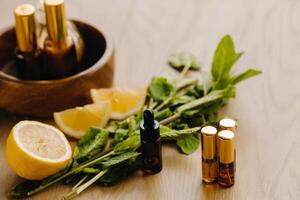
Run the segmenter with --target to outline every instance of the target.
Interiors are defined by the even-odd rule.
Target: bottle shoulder
[[[43,44],[43,48],[47,50],[48,51],[54,51],[52,52],[58,51],[62,52],[63,51],[67,51],[73,48],[75,48],[75,44],[72,38],[68,35],[65,40],[61,41],[54,41],[48,38],[45,39]]]

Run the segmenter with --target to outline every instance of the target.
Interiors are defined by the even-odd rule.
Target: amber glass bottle
[[[219,129],[222,130],[229,130],[233,132],[235,135],[237,132],[237,121],[233,119],[229,118],[224,118],[220,120],[219,123]],[[234,170],[236,170],[236,161],[234,164]],[[236,152],[235,154],[235,160],[236,158]]]
[[[43,44],[48,35],[46,23],[44,7],[44,0],[39,0],[38,4],[36,6],[36,20],[38,27],[37,36],[38,34],[38,42],[42,49],[43,48]],[[78,63],[80,63],[82,59],[84,51],[84,44],[83,39],[78,29],[73,21],[67,19],[67,31],[68,35],[70,35],[75,44],[76,52]]]
[[[235,161],[236,163],[235,156],[235,140],[234,133],[228,130],[224,130],[219,132],[217,138],[218,150],[217,155],[218,153],[218,184],[223,187],[230,187],[234,185],[235,179]]]
[[[159,124],[154,118],[153,112],[150,110],[145,110],[144,113],[144,119],[140,125],[141,147],[142,158],[143,164],[143,171],[150,174],[155,174],[161,171],[162,169],[162,157],[161,146],[160,135]]]
[[[201,140],[202,160],[202,178],[203,182],[207,184],[216,182],[218,174],[217,173],[217,157],[216,140],[217,130],[215,127],[211,126],[206,126],[201,129]]]
[[[37,46],[36,28],[35,19],[35,9],[33,5],[27,4],[23,4],[19,6],[14,10],[15,22],[15,26],[17,42],[17,47],[15,51],[16,68],[17,76],[22,79],[35,80],[39,79],[43,79],[43,72],[41,62],[41,53]]]
[[[67,29],[65,12],[64,5],[64,0],[45,0],[44,3],[47,30],[48,32],[48,36],[44,42],[43,62],[46,69],[47,73],[49,79],[57,79],[67,77],[72,75],[78,72],[78,64],[75,45],[73,39],[68,34]]]

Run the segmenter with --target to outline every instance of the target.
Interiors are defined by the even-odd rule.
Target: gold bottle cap
[[[16,35],[17,39],[18,49],[23,52],[31,52],[35,50],[37,45],[36,38],[36,31],[35,16],[34,18],[35,12],[35,7],[30,4],[23,4],[15,8],[14,12],[15,20],[15,25]]]
[[[65,12],[64,5],[64,0],[45,0],[44,3],[45,14],[46,18],[46,22],[49,39],[53,41],[63,41],[66,39],[67,35],[67,28]]]
[[[236,120],[228,118],[225,118],[219,121],[219,126],[221,130],[229,130],[234,132],[234,134],[235,132],[236,134],[237,124]]]
[[[219,161],[222,163],[227,164],[231,163],[235,161],[235,137],[233,132],[229,130],[223,130],[219,132],[217,137],[218,149],[218,153]]]
[[[216,157],[216,138],[217,130],[215,127],[211,126],[206,126],[201,129],[201,141],[202,153],[202,157],[205,159],[215,159]]]

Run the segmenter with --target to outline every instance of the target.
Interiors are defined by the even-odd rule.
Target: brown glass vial
[[[43,44],[45,39],[49,36],[47,31],[45,15],[44,8],[44,0],[39,0],[39,1],[36,6],[36,21],[38,25],[38,29],[37,33],[38,37],[38,43],[43,49]],[[85,47],[83,39],[76,25],[73,21],[67,19],[67,32],[72,38],[75,44],[76,52],[78,63],[80,63],[83,57],[84,49]]]
[[[35,8],[30,4],[23,4],[15,8],[14,12],[15,20],[15,27],[17,42],[17,47],[15,51],[16,70],[18,78],[30,80],[34,80],[43,79],[43,72],[41,62],[41,53],[39,49],[38,49],[36,32],[35,13]]]
[[[235,137],[233,132],[229,130],[223,130],[218,133],[217,139],[218,149],[217,155],[218,153],[218,184],[223,187],[230,187],[234,185],[235,179]]]
[[[155,174],[161,171],[162,169],[162,154],[161,145],[160,134],[159,123],[155,120],[154,119],[154,115],[152,111],[148,109],[144,111],[144,120],[141,122],[140,127],[141,148],[143,167],[143,171],[149,174]]]
[[[72,38],[67,31],[66,19],[64,5],[64,0],[45,0],[44,3],[47,30],[48,32],[48,36],[44,42],[43,62],[47,72],[48,79],[55,79],[64,78],[73,75],[78,72],[78,64],[76,52],[75,44]]]
[[[236,134],[237,128],[237,124],[236,120],[229,118],[223,118],[223,119],[219,121],[219,126],[220,130],[229,130],[233,132],[235,134]]]
[[[206,126],[201,129],[201,140],[202,160],[202,182],[208,184],[213,183],[217,181],[218,174],[217,171],[217,157],[216,140],[217,130],[215,127],[211,126]]]
[[[223,119],[219,121],[219,129],[222,130],[229,130],[233,132],[235,135],[237,131],[237,121],[231,118],[223,118]],[[234,170],[236,170],[236,161],[234,164]],[[235,160],[236,158],[236,153],[235,155]]]

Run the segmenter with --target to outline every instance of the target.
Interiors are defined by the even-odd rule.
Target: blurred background
[[[296,48],[293,44],[299,40],[299,36],[295,34],[300,28],[297,24],[297,9],[300,10],[300,5],[293,1],[271,0],[256,1],[234,0],[221,1],[217,0],[190,0],[186,1],[178,0],[153,0],[149,1],[143,0],[91,0],[87,1],[77,0],[66,0],[66,11],[69,18],[78,19],[94,24],[100,28],[107,30],[112,35],[115,45],[117,66],[126,68],[126,70],[133,70],[138,74],[143,73],[143,67],[154,68],[165,64],[167,56],[175,51],[187,50],[197,55],[205,67],[209,67],[211,63],[211,58],[217,43],[223,35],[230,34],[238,45],[238,50],[243,50],[247,52],[246,56],[240,61],[241,66],[249,60],[251,60],[252,67],[265,66],[277,66],[292,57],[298,57],[287,52],[289,47]],[[17,5],[26,2],[35,4],[39,1],[21,0],[0,0],[0,28],[2,29],[14,23],[13,10]],[[137,80],[132,77],[122,77],[120,84],[139,84],[141,80]],[[116,83],[118,83],[122,70],[116,70]],[[144,74],[147,81],[153,74]],[[281,39],[293,37],[293,40]]]

